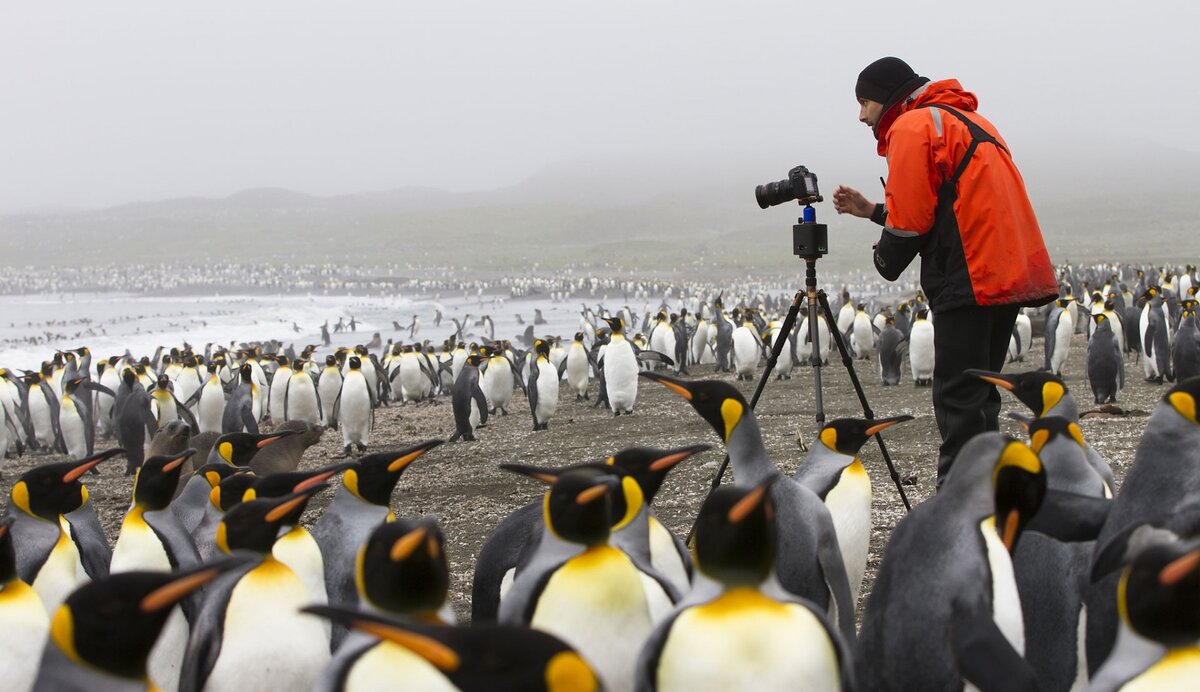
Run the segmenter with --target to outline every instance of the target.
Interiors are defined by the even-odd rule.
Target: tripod
[[[816,261],[827,252],[827,226],[815,223],[815,212],[810,203],[804,206],[803,215],[793,227],[793,252],[805,261],[805,289],[797,291],[767,359],[766,365],[750,402],[750,408],[754,409],[760,397],[792,330],[802,302],[807,302],[808,327],[811,345],[810,362],[813,368],[816,411],[815,416],[818,431],[824,426],[825,418],[823,399],[822,372],[818,318],[818,309],[825,320],[862,407],[864,417],[869,420],[875,418],[853,364],[852,359],[842,337],[824,291],[817,288]],[[907,511],[912,510],[899,476],[881,435],[878,431],[874,436],[888,469],[891,478]],[[727,453],[711,484],[710,493],[719,487],[731,458]],[[687,540],[690,544],[695,529],[694,525]]]

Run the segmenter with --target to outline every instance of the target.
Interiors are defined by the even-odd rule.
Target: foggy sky
[[[998,126],[1016,153],[1067,139],[1101,146],[1116,138],[1200,152],[1192,133],[1200,97],[1194,76],[1196,4],[1180,2],[1001,3],[891,2],[618,1],[598,2],[462,0],[446,3],[389,1],[321,3],[292,0],[8,2],[0,8],[0,211],[66,207],[95,207],[178,196],[223,196],[248,187],[273,186],[326,195],[417,185],[476,191],[512,185],[548,165],[579,157],[686,157],[692,161],[742,155],[773,162],[762,179],[779,178],[795,163],[864,171],[852,184],[867,185],[884,171],[869,130],[858,122],[852,87],[859,70],[877,57],[897,54],[930,79],[955,77],[980,97],[980,111]],[[703,164],[679,174],[704,176]]]

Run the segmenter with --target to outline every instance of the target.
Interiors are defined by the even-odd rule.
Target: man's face
[[[858,101],[860,106],[859,121],[874,129],[883,113],[883,104],[869,99],[859,98]]]

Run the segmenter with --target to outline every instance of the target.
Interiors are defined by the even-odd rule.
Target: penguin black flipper
[[[183,419],[190,427],[193,433],[198,433],[200,429],[197,420],[191,411],[172,394],[172,398],[175,403],[179,417]],[[201,389],[196,391],[202,391],[202,387]]]
[[[668,356],[659,352],[650,350],[640,350],[635,347],[636,359],[642,362],[659,362],[671,366],[675,365],[674,360]]]
[[[80,561],[86,573],[93,580],[108,576],[112,553],[108,539],[104,534],[93,506],[91,502],[85,502],[80,508],[63,515],[70,527],[70,537],[74,542],[80,555]]]
[[[257,563],[252,563],[221,575],[208,584],[198,615],[192,623],[190,636],[179,678],[179,692],[202,692],[217,661],[221,650],[226,611],[234,589],[238,583],[248,572],[257,567]]]
[[[518,570],[528,562],[531,545],[536,543],[536,537],[542,529],[542,501],[534,501],[508,515],[492,532],[485,541],[476,561],[476,567],[472,584],[471,623],[496,622],[498,618],[502,582],[509,569]]]
[[[504,358],[508,364],[513,375],[516,383],[527,396],[529,395],[528,388],[521,375],[520,370],[514,362],[505,353]]]
[[[1112,499],[1079,494],[1061,490],[1047,489],[1042,505],[1033,516],[1025,530],[1038,532],[1064,543],[1093,541],[1097,539],[1108,517],[1112,504]]]
[[[260,433],[259,426],[249,406],[241,408],[240,415],[242,424],[248,433],[256,435]]]
[[[341,393],[340,388],[335,400],[331,412],[331,421],[326,421],[331,424],[331,428],[337,430],[337,422],[339,418]]]
[[[1057,319],[1053,320],[1055,324],[1051,325],[1051,320],[1048,315],[1043,335],[1045,355],[1043,371],[1051,371],[1051,357],[1055,350],[1056,338]],[[1053,311],[1049,314],[1055,316],[1056,318],[1061,316],[1061,308],[1059,308],[1060,314],[1056,316]]]
[[[202,561],[191,536],[183,527],[169,508],[165,510],[143,512],[143,519],[166,549],[167,557],[172,570],[177,572],[198,566]],[[201,597],[199,592],[181,600],[179,604],[189,623],[195,620],[198,613]]]
[[[979,603],[971,607],[956,600],[953,604],[949,633],[951,649],[958,671],[962,678],[983,692],[1030,692],[1040,689],[1036,676],[1028,663],[1010,644],[998,627],[987,604]]]
[[[557,375],[559,380],[563,379],[565,373],[567,368],[567,359],[563,358],[557,367]]]
[[[12,414],[4,407],[4,424],[10,432],[16,447],[18,457],[24,454],[24,444],[21,439],[16,423],[14,423]]]
[[[529,381],[527,387],[525,387],[535,430],[536,430],[540,423],[537,417],[538,396],[537,383],[540,374],[540,370],[535,360],[530,366]]]

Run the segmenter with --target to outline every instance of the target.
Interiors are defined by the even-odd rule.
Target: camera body
[[[757,202],[762,209],[795,200],[804,207],[803,215],[793,227],[793,254],[802,258],[815,260],[828,254],[828,229],[826,225],[816,223],[815,209],[810,205],[824,200],[819,192],[816,175],[803,166],[796,166],[789,171],[787,179],[757,186],[755,192]]]
[[[779,181],[757,186],[755,192],[757,203],[763,209],[794,200],[803,206],[824,200],[819,192],[817,176],[802,165],[794,167],[790,170],[786,179]]]

